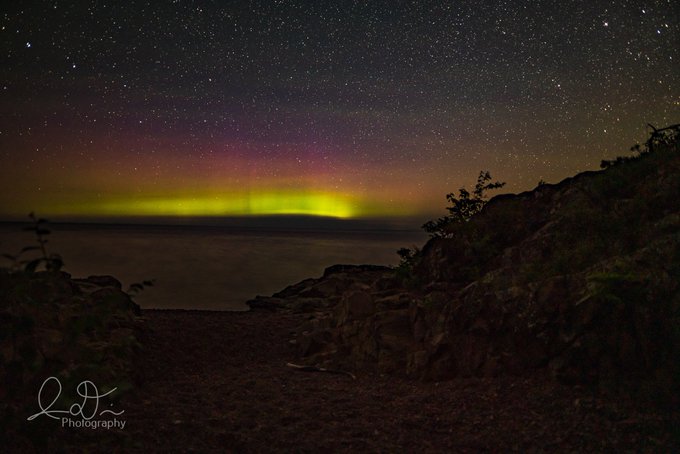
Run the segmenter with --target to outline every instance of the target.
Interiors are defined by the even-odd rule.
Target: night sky
[[[646,138],[646,122],[660,126],[680,122],[680,1],[371,1],[208,1],[16,2],[13,10],[1,10],[0,157],[0,214],[6,217],[36,210],[43,215],[195,215],[306,214],[350,217],[442,214],[447,193],[474,182],[479,171],[486,168],[512,192],[532,189],[540,179],[554,183],[579,171],[598,168],[600,160],[627,153],[631,145]]]

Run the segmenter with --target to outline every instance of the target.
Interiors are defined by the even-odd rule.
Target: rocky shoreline
[[[546,366],[517,373],[437,375],[423,375],[419,369],[409,369],[409,353],[415,339],[412,327],[421,320],[423,307],[442,315],[442,306],[422,306],[423,295],[401,286],[392,268],[338,265],[328,268],[322,277],[292,285],[271,297],[255,298],[252,311],[234,312],[138,310],[112,277],[67,280],[75,298],[125,303],[125,310],[139,329],[142,341],[134,355],[134,383],[116,402],[116,408],[124,410],[125,429],[97,430],[53,427],[41,445],[32,445],[27,437],[36,426],[23,426],[20,438],[5,432],[16,452],[54,452],[66,450],[144,452],[220,452],[226,451],[341,452],[369,451],[468,452],[571,452],[576,451],[671,452],[680,448],[677,407],[652,405],[631,395],[604,392],[589,385],[569,384],[557,379]],[[287,363],[327,365],[355,372],[353,377],[337,374],[311,373],[287,367]]]
[[[645,406],[632,397],[607,397],[582,386],[562,385],[540,371],[525,377],[460,378],[427,381],[361,370],[354,379],[344,375],[300,371],[286,366],[286,362],[301,362],[297,345],[289,343],[292,334],[308,321],[309,314],[281,311],[212,312],[208,311],[142,310],[148,331],[138,368],[139,382],[117,407],[125,410],[126,429],[105,431],[59,431],[53,445],[57,450],[141,452],[435,452],[674,452],[680,445],[677,433],[678,414]]]
[[[624,349],[636,333],[616,324],[619,320],[630,321],[632,308],[614,304],[578,293],[570,294],[570,288],[584,284],[584,276],[566,278],[560,276],[530,287],[531,293],[515,287],[505,292],[483,292],[476,283],[458,292],[462,306],[447,308],[444,291],[420,293],[401,286],[392,268],[365,265],[361,266],[337,265],[327,268],[320,278],[301,281],[269,297],[260,296],[246,303],[256,312],[269,311],[302,315],[302,321],[292,332],[289,341],[305,364],[430,380],[478,377],[490,378],[506,374],[521,376],[543,373],[562,383],[592,385],[604,392],[617,393],[619,385],[640,386],[639,376],[632,369],[618,381],[614,375],[621,370],[602,370],[607,364],[586,363],[583,355],[577,356],[584,346],[576,338],[621,336],[610,340],[611,351],[606,352],[607,344],[598,344],[597,360],[605,362],[604,354],[634,354]],[[532,314],[522,314],[517,302],[525,298],[538,306]],[[501,325],[508,322],[522,325],[524,332]],[[650,326],[638,328],[643,334],[654,334]],[[503,309],[495,320],[494,311],[499,303]],[[493,354],[499,346],[507,349],[499,356]],[[452,333],[450,327],[454,317],[458,329]],[[492,338],[501,329],[506,337]],[[657,389],[658,393],[672,393],[672,389]],[[432,301],[433,294],[439,296],[440,301]],[[562,304],[552,304],[562,298]],[[551,342],[558,343],[551,350]],[[537,338],[541,344],[533,345]]]
[[[601,172],[586,172],[556,185],[541,185],[531,192],[495,198],[451,238],[433,237],[410,263],[398,270],[370,265],[334,265],[319,278],[304,280],[269,297],[260,296],[246,303],[253,309],[304,314],[304,319],[290,340],[307,364],[351,371],[363,371],[430,380],[477,377],[520,376],[545,373],[561,383],[586,385],[603,392],[629,394],[667,406],[680,405],[680,339],[677,331],[680,302],[680,216],[676,198],[680,190],[680,154],[675,146],[620,163]]]
[[[0,276],[4,304],[0,320],[10,334],[0,342],[2,382],[13,386],[0,389],[7,420],[13,424],[3,435],[19,451],[101,450],[214,452],[315,451],[522,452],[675,452],[680,450],[680,208],[676,201],[680,190],[679,127],[674,127],[674,143],[657,134],[647,144],[649,151],[634,159],[618,159],[602,172],[588,172],[554,185],[540,185],[531,192],[492,199],[479,213],[432,238],[420,251],[410,251],[397,269],[370,265],[337,265],[327,268],[321,277],[306,279],[269,297],[259,296],[248,302],[250,312],[230,312],[140,310],[113,277],[77,279],[57,270],[4,269]],[[29,414],[25,404],[44,373],[54,373],[74,383],[86,376],[130,386],[117,404],[126,409],[126,430],[65,432],[46,425],[23,426],[15,415]],[[343,374],[308,373],[326,368]]]

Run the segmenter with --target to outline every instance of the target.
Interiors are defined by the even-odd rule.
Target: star
[[[29,2],[0,16],[5,55],[0,71],[3,81],[3,161],[12,164],[0,167],[0,218],[8,211],[54,207],[85,206],[99,193],[98,200],[156,198],[160,192],[172,199],[233,196],[291,191],[297,194],[322,194],[353,200],[353,216],[400,216],[439,212],[442,195],[473,183],[482,168],[508,183],[506,191],[530,190],[538,179],[554,183],[580,169],[598,168],[601,159],[619,155],[646,136],[645,124],[665,125],[680,122],[680,48],[680,28],[673,7],[642,6],[601,0],[548,3],[506,0],[489,9],[465,1],[427,6],[421,2],[376,2],[292,0],[281,2],[232,1],[195,5],[174,1],[150,9],[136,2],[86,3],[88,7],[44,9]],[[34,194],[38,183],[54,200]]]

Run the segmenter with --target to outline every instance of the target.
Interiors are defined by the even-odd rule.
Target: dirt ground
[[[364,452],[593,452],[678,452],[677,415],[657,413],[638,408],[635,402],[597,397],[586,389],[555,384],[545,377],[520,378],[466,379],[429,383],[378,375],[358,373],[355,381],[350,376],[293,370],[285,363],[298,361],[289,340],[300,316],[266,312],[144,311],[150,330],[142,355],[139,385],[119,403],[127,426],[122,430],[69,429],[68,448],[112,452],[336,452],[341,451]]]

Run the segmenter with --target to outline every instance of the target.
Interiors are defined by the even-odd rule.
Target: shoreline
[[[127,422],[125,430],[98,431],[72,431],[67,446],[116,446],[132,453],[153,450],[173,450],[213,452],[219,450],[306,452],[329,450],[333,452],[415,450],[422,452],[466,452],[546,450],[556,452],[611,449],[644,451],[674,449],[670,428],[676,419],[636,408],[635,402],[592,395],[586,388],[561,385],[541,375],[525,377],[463,378],[437,382],[358,372],[355,380],[343,375],[298,371],[287,367],[285,363],[300,361],[289,341],[292,332],[305,315],[263,311],[142,310],[150,332],[141,353],[139,383],[121,403]]]

